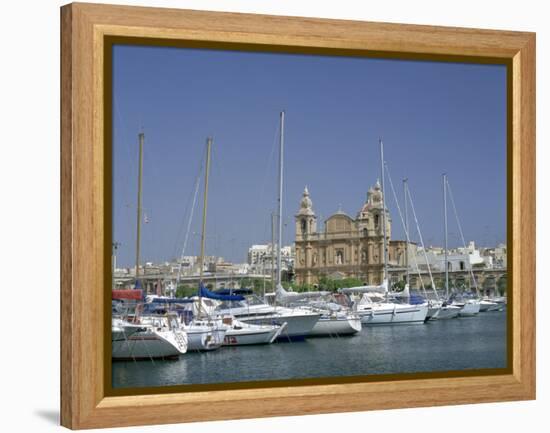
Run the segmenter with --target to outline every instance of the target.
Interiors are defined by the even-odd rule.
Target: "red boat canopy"
[[[126,290],[112,290],[112,299],[123,300],[141,300],[142,298],[142,290],[138,289],[130,289]]]

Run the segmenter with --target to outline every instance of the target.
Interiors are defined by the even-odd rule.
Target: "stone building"
[[[381,284],[383,277],[383,228],[382,191],[379,181],[368,191],[366,200],[354,219],[340,210],[327,219],[322,231],[317,230],[317,220],[307,186],[304,191],[299,210],[295,217],[296,225],[295,248],[295,273],[297,284],[316,284],[320,277],[340,278],[353,277],[361,279],[365,284]],[[388,242],[388,264],[392,269],[393,281],[405,273],[406,253],[407,241],[390,241],[392,220],[386,207],[386,235]]]

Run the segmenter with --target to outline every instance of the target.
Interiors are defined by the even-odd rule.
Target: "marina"
[[[267,292],[264,278],[262,294],[244,286],[217,289],[205,284],[205,259],[209,180],[213,137],[207,137],[206,147],[198,281],[198,290],[189,296],[179,297],[174,295],[181,283],[182,259],[174,281],[157,281],[155,294],[141,288],[140,261],[142,206],[142,166],[144,134],[139,133],[139,158],[135,276],[133,284],[120,290],[113,283],[112,300],[112,333],[113,387],[122,387],[241,382],[260,380],[273,380],[461,370],[506,367],[506,298],[482,296],[472,266],[467,275],[467,287],[450,280],[447,202],[449,196],[464,250],[467,246],[447,175],[442,175],[444,222],[444,280],[436,283],[431,267],[427,266],[428,283],[423,281],[417,255],[410,260],[411,231],[409,225],[409,208],[412,215],[422,253],[427,264],[429,260],[407,178],[403,180],[403,203],[399,203],[384,152],[383,141],[379,140],[381,179],[369,191],[367,201],[360,213],[357,223],[364,237],[377,239],[376,269],[363,284],[328,289],[326,277],[312,288],[296,291],[291,285],[283,286],[282,263],[285,111],[280,112],[277,203],[278,209],[272,221],[272,255],[271,292]],[[390,258],[390,219],[385,196],[387,180],[405,233],[405,250],[398,251],[405,266],[405,276],[397,279]],[[296,232],[305,243],[303,264],[317,265],[319,259],[311,256],[310,231],[316,229],[316,218],[306,186],[296,219]],[[184,256],[199,189],[197,177],[181,258]],[[335,265],[343,265],[344,249],[336,249]],[[321,277],[308,270],[302,278],[308,281]],[[415,288],[411,287],[411,275],[417,275],[419,283]],[[342,228],[347,222],[341,213],[337,213]],[[363,258],[369,254],[364,248]]]
[[[489,242],[481,236],[479,210],[487,206],[485,222],[498,211],[485,203],[472,204],[482,183],[471,183],[466,161],[457,170],[454,161],[443,152],[436,164],[418,157],[408,146],[408,137],[396,142],[393,126],[385,125],[389,148],[380,137],[356,135],[360,146],[347,147],[347,154],[328,145],[321,156],[315,146],[297,158],[309,141],[323,139],[317,128],[308,127],[308,115],[282,109],[276,116],[272,109],[254,135],[259,145],[245,153],[232,138],[237,131],[220,128],[200,128],[217,134],[203,137],[204,149],[188,133],[199,130],[191,126],[171,132],[172,146],[164,148],[158,138],[162,124],[150,130],[139,129],[137,145],[115,154],[115,166],[134,176],[121,176],[114,192],[115,221],[112,244],[112,383],[114,388],[237,383],[241,382],[498,369],[507,368],[507,247],[501,224]],[[219,118],[224,125],[236,125],[246,140],[250,113],[233,112],[234,122]],[[364,197],[350,214],[339,204],[336,212],[327,209],[345,198],[348,207],[361,193]],[[317,156],[326,160],[322,167],[311,163]],[[119,248],[125,268],[116,266]],[[273,138],[271,151],[260,143]],[[289,188],[297,202],[288,206]],[[233,261],[226,261],[218,254],[224,250]],[[240,263],[245,252],[249,244],[247,263]],[[238,178],[246,183],[235,186]],[[313,136],[305,139],[306,130]]]
[[[308,338],[303,341],[290,343],[278,342],[270,345],[229,347],[206,353],[187,353],[174,360],[136,361],[116,362],[112,363],[112,378],[114,388],[257,381],[262,380],[284,380],[305,378],[447,371],[506,367],[506,310],[483,313],[470,317],[431,321],[423,325],[410,325],[365,327],[354,336],[340,337]]]

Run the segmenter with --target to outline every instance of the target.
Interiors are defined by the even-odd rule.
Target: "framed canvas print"
[[[72,3],[61,8],[61,163],[62,424],[73,429],[529,399],[535,399],[535,35],[528,33]]]

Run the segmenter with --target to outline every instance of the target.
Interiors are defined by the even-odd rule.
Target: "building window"
[[[362,232],[364,237],[368,237],[368,229],[366,228],[364,228]]]
[[[304,219],[302,220],[301,221],[301,227],[302,233],[306,233],[307,227],[306,220]]]
[[[460,261],[460,270],[465,270],[465,263],[464,261]]]
[[[378,229],[379,227],[379,215],[376,215],[374,216],[375,220],[374,218],[375,229]]]

